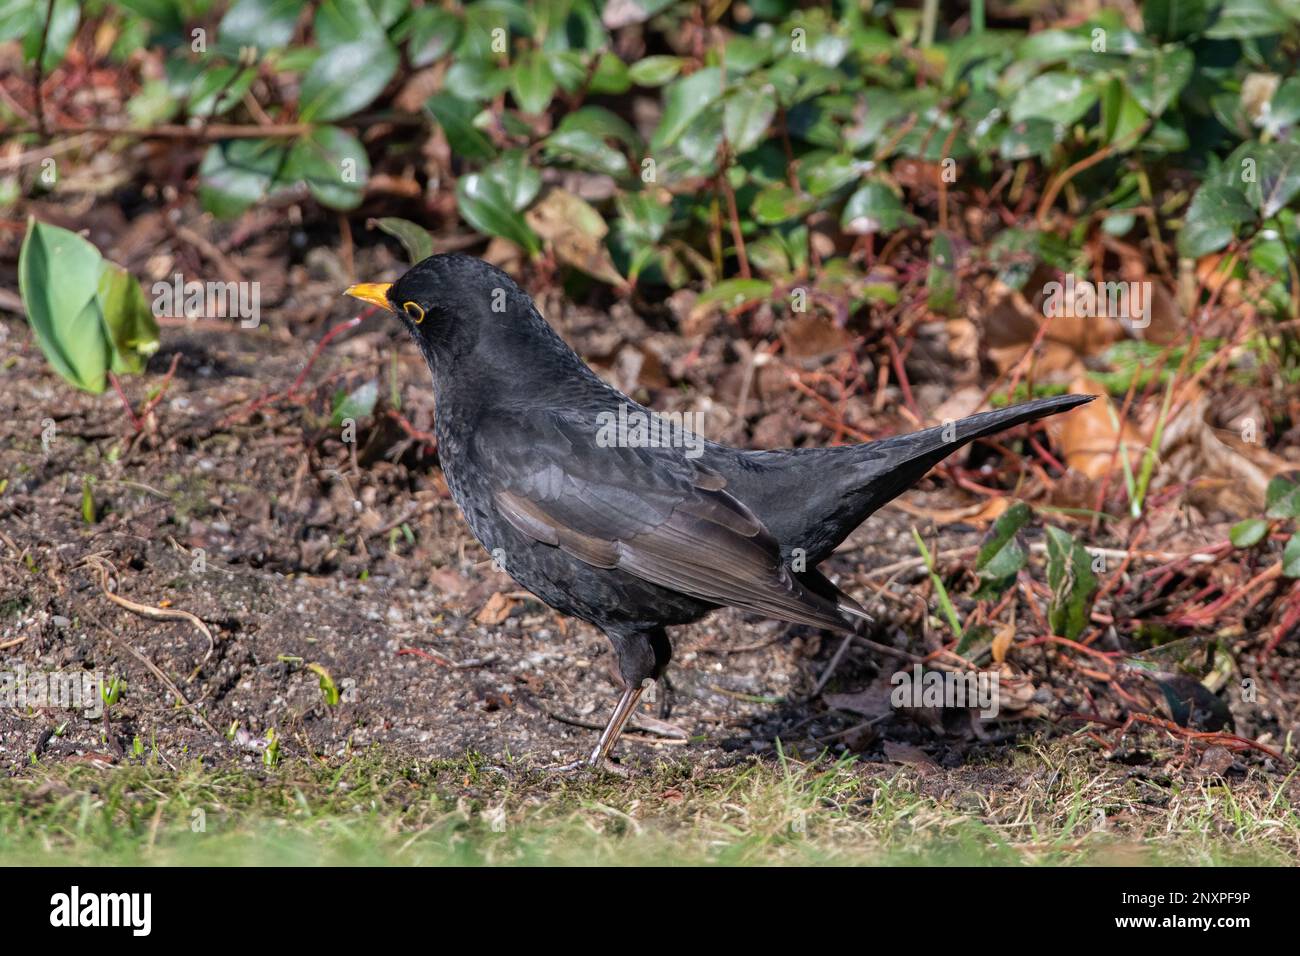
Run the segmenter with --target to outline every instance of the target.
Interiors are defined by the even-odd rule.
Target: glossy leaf
[[[325,50],[308,71],[303,80],[300,95],[300,117],[307,122],[325,122],[349,116],[368,105],[381,93],[395,73],[398,65],[398,54],[385,40],[372,38],[343,43]]]

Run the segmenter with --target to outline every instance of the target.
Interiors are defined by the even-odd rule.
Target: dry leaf
[[[1073,410],[1070,414],[1051,418],[1047,426],[1055,444],[1061,451],[1067,466],[1095,480],[1104,476],[1110,468],[1117,438],[1122,439],[1119,454],[1114,456],[1115,468],[1122,469],[1120,456],[1127,452],[1130,465],[1136,473],[1147,444],[1138,430],[1127,422],[1120,422],[1117,430],[1118,410],[1102,386],[1086,378],[1078,378],[1071,383],[1069,391],[1074,394],[1094,394],[1100,396],[1096,401]]]
[[[618,286],[625,285],[625,280],[615,267],[603,240],[608,231],[608,227],[598,212],[583,199],[563,189],[552,187],[525,214],[526,221],[542,239],[551,244],[558,259],[594,277]]]
[[[782,324],[781,334],[787,357],[793,360],[819,359],[836,354],[846,347],[853,340],[849,333],[824,316],[804,313]]]
[[[476,615],[476,623],[488,626],[495,626],[501,624],[508,618],[516,603],[513,599],[501,592],[495,592]]]
[[[930,774],[940,770],[939,765],[927,754],[919,748],[909,744],[890,741],[884,741],[883,746],[884,755],[892,762],[911,766],[923,774]]]
[[[1014,640],[1015,626],[1014,622],[1006,625],[995,636],[991,645],[991,652],[992,658],[996,663],[1001,664],[1005,661],[1006,654]]]

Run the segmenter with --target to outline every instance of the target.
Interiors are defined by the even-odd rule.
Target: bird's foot
[[[544,772],[555,774],[568,774],[576,778],[588,774],[595,775],[602,772],[610,773],[627,779],[631,774],[631,770],[619,764],[606,755],[599,764],[593,763],[590,758],[562,764],[549,765],[542,768]]]

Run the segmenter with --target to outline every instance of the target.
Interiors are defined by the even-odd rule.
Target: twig
[[[109,575],[109,566],[101,558],[88,559],[87,564],[97,571],[102,592],[110,601],[131,612],[150,619],[171,621],[180,620],[189,622],[202,633],[209,643],[209,647],[202,660],[206,662],[215,650],[215,638],[205,623],[196,615],[184,610],[160,608],[137,603],[112,592],[108,587]]]
[[[38,128],[40,134],[43,139],[48,138],[48,131],[45,114],[42,89],[44,78],[44,57],[47,47],[49,33],[51,25],[55,0],[48,0],[45,20],[34,65],[33,82],[33,90]]]
[[[135,414],[130,402],[121,386],[120,382],[114,373],[111,370],[106,373],[130,420],[134,431],[138,433],[143,430],[143,424],[139,417]]]
[[[278,124],[267,126],[232,124],[213,124],[205,128],[192,127],[178,124],[166,124],[145,128],[118,127],[89,124],[73,124],[60,127],[59,132],[66,134],[88,134],[131,137],[141,139],[175,139],[209,141],[232,139],[273,138],[288,138],[308,134],[314,127],[310,124]]]
[[[113,642],[123,647],[155,675],[175,697],[179,703],[183,706],[209,730],[216,738],[222,736],[199,709],[191,703],[162,670],[130,644],[122,639],[96,619],[95,624],[107,633]]]

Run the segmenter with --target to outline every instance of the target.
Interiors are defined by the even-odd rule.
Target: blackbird
[[[542,318],[529,296],[501,270],[468,255],[439,254],[420,261],[394,283],[353,285],[346,294],[396,314],[409,330],[432,371],[440,463],[449,487],[473,534],[517,582],[553,608],[597,626],[611,642],[625,689],[588,762],[602,765],[647,686],[663,674],[673,651],[664,627],[692,622],[724,605],[780,620],[850,633],[869,619],[860,605],[815,569],[865,518],[915,483],[937,462],[977,438],[1076,407],[1093,396],[1068,395],[1032,401],[897,437],[848,446],[750,451],[712,442],[645,408],[600,379]]]

